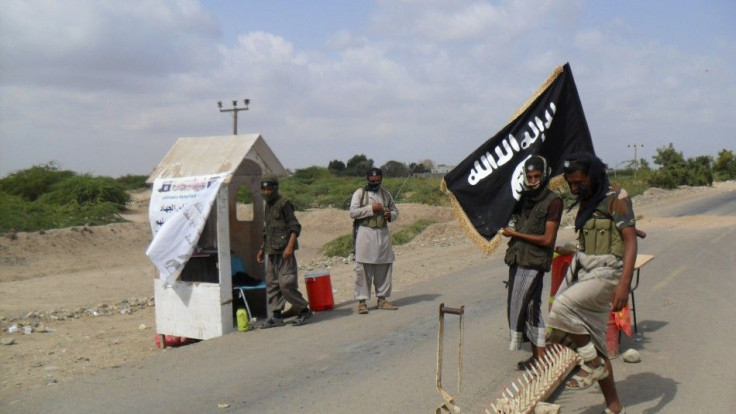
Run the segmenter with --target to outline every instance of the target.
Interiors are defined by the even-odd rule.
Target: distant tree
[[[707,186],[712,185],[713,179],[713,159],[709,156],[699,156],[695,158],[690,158],[686,160],[681,153],[676,151],[672,143],[665,147],[657,148],[657,154],[653,157],[654,163],[660,166],[658,170],[653,172],[648,179],[650,185],[663,188],[674,188],[681,185],[700,186]]]
[[[350,158],[347,162],[346,169],[345,173],[348,175],[365,176],[370,168],[372,168],[374,164],[373,160],[368,158],[363,154],[358,154]]]
[[[409,172],[409,168],[403,163],[397,161],[389,161],[380,167],[382,170],[384,177],[406,177]]]
[[[331,175],[329,171],[323,167],[316,166],[312,166],[302,169],[298,169],[291,175],[291,179],[302,184],[312,184],[317,181],[324,178],[328,177]]]
[[[413,173],[413,174],[417,174],[421,173],[430,172],[423,164],[411,163],[409,166],[409,170],[414,172]]]
[[[654,163],[658,165],[663,168],[669,169],[674,168],[680,168],[685,166],[686,162],[684,158],[682,153],[676,151],[672,143],[668,143],[670,144],[666,147],[662,147],[657,149],[657,154],[653,158]]]
[[[362,162],[369,161],[369,159],[363,154],[356,154],[347,161],[346,167],[349,168],[355,168],[356,165]],[[372,165],[372,159],[371,161],[370,159],[371,163]]]
[[[695,158],[687,160],[689,177],[688,178],[688,184],[696,186],[711,186],[714,180],[712,168],[713,162],[713,158],[709,156],[699,156]]]
[[[432,169],[436,168],[436,164],[430,159],[426,159],[419,162],[419,164],[423,166],[425,170],[425,172],[431,172]]]
[[[346,170],[346,164],[339,160],[331,160],[328,166],[328,170],[338,175],[342,173]]]
[[[736,157],[733,151],[724,149],[718,153],[718,158],[715,160],[713,169],[715,174],[719,180],[729,180],[736,179]]]

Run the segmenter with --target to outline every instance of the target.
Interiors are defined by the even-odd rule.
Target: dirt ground
[[[131,222],[92,227],[79,227],[41,232],[0,235],[0,365],[0,399],[10,398],[18,390],[48,386],[103,369],[112,369],[166,352],[175,352],[176,348],[158,349],[154,343],[155,325],[153,294],[154,268],[144,253],[152,235],[146,218],[150,192],[137,192],[126,216]],[[394,269],[394,298],[401,298],[403,290],[415,283],[496,259],[504,250],[503,245],[490,256],[486,256],[470,242],[458,225],[451,208],[399,203],[400,220],[391,224],[393,230],[423,217],[437,221],[410,244],[395,247],[397,258]],[[326,258],[317,253],[323,244],[350,231],[351,224],[346,211],[322,209],[298,213],[303,229],[297,254],[301,276],[312,269],[329,269],[336,304],[351,301],[353,281],[352,262],[345,258]],[[633,200],[639,222],[638,227],[650,232],[661,226],[717,226],[719,222],[703,217],[662,218],[656,217],[656,206],[695,199],[704,193],[736,190],[736,182],[726,182],[707,188],[682,188],[671,191],[652,189]],[[574,239],[571,214],[566,214],[558,239],[560,245]]]

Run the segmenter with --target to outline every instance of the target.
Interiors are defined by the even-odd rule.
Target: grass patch
[[[395,245],[400,245],[408,243],[425,230],[426,228],[435,223],[435,221],[430,219],[419,219],[407,227],[402,228],[392,234],[392,243]]]
[[[426,219],[419,219],[409,226],[400,229],[392,233],[392,243],[395,245],[400,245],[408,243],[425,230],[425,229],[436,222],[434,220]],[[321,252],[327,257],[348,257],[353,251],[353,238],[352,234],[347,234],[339,237],[327,243],[322,247]]]
[[[327,243],[323,246],[321,250],[324,256],[329,257],[333,257],[337,256],[342,257],[347,257],[352,253],[353,249],[353,243],[352,234],[347,234],[339,237]]]

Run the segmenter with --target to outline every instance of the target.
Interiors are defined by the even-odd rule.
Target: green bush
[[[15,172],[0,180],[0,190],[10,194],[19,196],[29,201],[34,201],[49,190],[52,186],[60,181],[70,178],[76,175],[74,172],[66,170],[59,170],[58,165],[52,161],[46,164],[34,166],[28,169]]]
[[[291,177],[280,179],[279,190],[281,194],[289,199],[298,211],[314,208],[335,208],[348,210],[353,192],[365,185],[365,178],[346,175],[338,175],[332,170],[326,168],[315,166],[297,170]],[[395,196],[399,193],[395,201],[401,203],[418,203],[430,205],[448,205],[448,198],[439,188],[440,178],[409,177],[383,177],[383,188]],[[239,192],[237,196],[238,202],[249,204],[252,199],[250,194]]]
[[[733,151],[724,149],[719,152],[716,160],[715,160],[713,169],[717,179],[721,181],[736,179],[736,156]]]
[[[80,176],[74,176],[58,182],[51,186],[50,191],[42,195],[38,200],[50,204],[64,205],[74,203],[81,205],[90,203],[97,204],[109,202],[117,206],[118,210],[121,211],[125,209],[125,205],[130,201],[130,196],[122,185],[110,177],[93,177],[89,175],[82,175]]]
[[[146,181],[148,177],[145,175],[127,175],[116,178],[115,181],[122,185],[125,190],[134,190],[147,188],[151,188],[151,184],[147,184]]]
[[[115,222],[121,222],[125,221],[119,214],[119,205],[110,202],[79,204],[75,202],[64,204],[45,203],[39,200],[31,202],[20,197],[0,192],[0,232],[27,232],[84,225],[102,225]]]
[[[116,222],[125,221],[119,214],[126,206],[130,198],[123,184],[109,177],[93,177],[89,175],[78,175],[72,171],[60,170],[54,162],[43,165],[39,165],[12,174],[0,181],[0,231],[33,231],[82,225],[100,225]],[[135,182],[126,178],[125,182]]]

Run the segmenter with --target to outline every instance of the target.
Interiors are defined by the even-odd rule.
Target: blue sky
[[[218,111],[215,102],[251,99],[250,110],[239,113],[239,133],[261,133],[287,168],[294,169],[348,159],[361,152],[380,165],[392,159],[407,163],[430,159],[439,164],[456,164],[506,124],[510,117],[558,65],[570,62],[599,157],[613,166],[632,158],[634,143],[639,157],[650,161],[657,149],[671,143],[687,157],[716,154],[723,149],[736,150],[736,133],[732,123],[736,100],[736,8],[734,1],[453,1],[444,0],[316,1],[174,1],[6,0],[0,13],[0,176],[52,160],[73,171],[113,176],[150,173],[178,137],[226,135],[232,133],[231,117]]]

